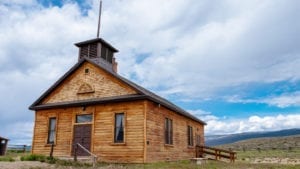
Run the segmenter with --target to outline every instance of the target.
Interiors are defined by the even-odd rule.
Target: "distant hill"
[[[300,135],[300,129],[287,129],[285,130],[276,131],[266,132],[248,132],[235,134],[223,135],[217,135],[205,136],[205,144],[208,146],[214,146],[226,144],[230,144],[236,142],[244,140],[257,138],[272,137],[280,137],[296,135]]]
[[[235,151],[239,150],[240,151],[245,150],[243,151],[254,150],[259,150],[257,149],[264,150],[288,150],[299,149],[300,147],[300,135],[292,135],[294,136],[274,137],[267,137],[251,139],[240,141],[234,143],[222,145],[217,146],[217,147],[225,149],[231,149]]]

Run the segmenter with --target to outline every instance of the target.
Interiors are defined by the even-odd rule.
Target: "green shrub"
[[[21,156],[20,160],[23,161],[36,161],[45,162],[46,160],[46,156],[42,155],[35,154],[31,154],[29,155]]]
[[[0,161],[7,161],[12,162],[16,160],[11,157],[5,156],[4,157],[0,157]]]
[[[57,160],[54,162],[58,165],[63,166],[68,166],[83,167],[90,167],[93,165],[89,163],[83,163],[78,161],[64,160]]]
[[[55,164],[57,161],[57,159],[52,157],[47,156],[49,157],[46,158],[46,162],[50,164]]]

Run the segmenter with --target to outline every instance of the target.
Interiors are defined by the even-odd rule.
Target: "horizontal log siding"
[[[100,161],[119,163],[143,163],[144,158],[144,106],[143,101],[136,101],[134,102],[130,102],[100,105],[95,107],[95,122],[94,149],[94,153],[98,156]],[[125,144],[114,144],[114,113],[120,113],[125,112]]]
[[[146,158],[146,162],[168,161],[179,160],[187,159],[195,157],[196,134],[199,134],[201,137],[201,144],[205,143],[204,142],[204,130],[203,125],[197,122],[191,120],[185,117],[181,116],[176,113],[157,104],[149,101],[147,101],[146,118],[147,116],[146,125],[146,132],[147,137],[146,139],[149,144],[147,146]],[[172,119],[173,123],[173,145],[165,145],[164,127],[165,119],[166,117]],[[188,147],[187,138],[187,125],[193,126],[193,131],[194,147]]]
[[[69,156],[70,154],[70,147],[72,139],[71,135],[72,127],[72,109],[55,109],[51,110],[45,110],[37,111],[36,113],[36,117],[34,133],[33,142],[32,153],[36,154],[40,154],[49,155],[50,151],[50,145],[47,144],[48,130],[48,122],[50,117],[56,117],[57,126],[56,135],[56,140],[54,150],[54,156]]]
[[[106,72],[101,69],[90,63],[86,62],[80,67],[72,74],[59,86],[47,97],[43,100],[43,104],[48,103],[55,103],[69,101],[73,101],[106,97],[117,96],[132,94],[136,94],[136,91],[127,85],[126,85]],[[85,83],[88,83],[94,90],[94,92],[90,93],[78,94],[80,86]],[[85,69],[89,69],[89,73],[85,73]]]

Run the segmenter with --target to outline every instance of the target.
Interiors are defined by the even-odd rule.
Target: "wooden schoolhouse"
[[[195,145],[204,145],[204,122],[167,100],[121,76],[117,71],[117,63],[114,55],[118,50],[101,38],[96,38],[74,44],[79,48],[78,62],[33,103],[29,109],[35,111],[34,131],[32,145],[32,153],[49,155],[52,144],[54,157],[72,157],[74,154],[75,145],[79,144],[98,156],[98,161],[121,163],[146,163],[151,162],[181,160],[195,157]],[[86,151],[78,151],[77,153],[82,156],[88,155]]]

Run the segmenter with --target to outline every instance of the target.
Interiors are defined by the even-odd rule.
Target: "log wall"
[[[57,130],[56,135],[56,140],[54,150],[54,156],[69,156],[70,154],[70,146],[72,142],[72,120],[73,110],[71,109],[56,109],[54,110],[45,110],[37,111],[36,113],[35,120],[34,133],[32,147],[32,153],[36,154],[40,154],[49,155],[50,153],[50,146],[47,142],[48,134],[49,118],[54,117],[56,117],[56,126]]]
[[[100,156],[99,157],[100,161],[110,162],[125,163],[144,163],[144,101],[137,101],[135,102],[130,102],[114,104],[108,104],[96,106],[95,115],[95,126],[94,149],[94,153]],[[125,113],[125,143],[114,143],[114,114],[123,112]]]
[[[194,158],[195,156],[196,135],[200,135],[201,140],[200,144],[204,145],[204,129],[203,125],[199,123],[177,114],[164,107],[152,102],[147,101],[146,108],[146,119],[147,117],[146,126],[147,137],[146,139],[147,145],[146,162],[166,161],[170,161],[187,159]],[[170,118],[173,122],[173,145],[165,145],[165,139],[164,128],[165,118]],[[187,129],[188,124],[193,127],[193,138],[194,146],[188,146]]]
[[[144,101],[136,101],[134,102],[130,102],[106,104],[86,107],[85,111],[81,107],[62,109],[42,110],[36,112],[36,118],[34,130],[32,153],[39,154],[49,155],[50,151],[50,145],[47,144],[48,130],[48,122],[50,117],[56,117],[57,121],[56,140],[54,148],[54,156],[71,156],[71,148],[73,137],[73,125],[81,125],[75,123],[75,117],[79,114],[92,114],[94,115],[92,123],[91,152],[98,156],[99,161],[122,163],[144,163]],[[125,114],[125,143],[114,143],[114,121],[115,113],[123,113]]]

